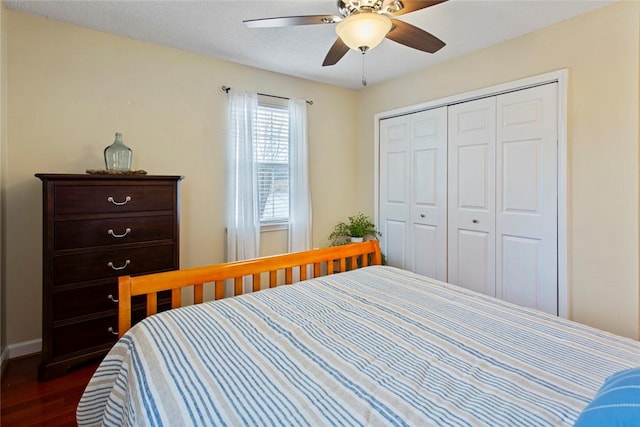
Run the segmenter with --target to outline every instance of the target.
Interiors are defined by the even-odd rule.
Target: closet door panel
[[[496,283],[496,297],[557,315],[557,84],[550,84],[502,95],[497,98],[497,181],[496,232],[497,236]]]
[[[532,140],[515,140],[517,141],[505,142],[502,146],[502,206],[504,212],[528,214],[535,214],[539,211],[541,194],[540,181],[540,147],[538,141]]]
[[[413,231],[414,241],[412,255],[413,258],[414,272],[430,277],[436,278],[439,280],[444,280],[439,278],[439,268],[438,263],[445,256],[441,252],[441,248],[438,228],[430,225],[413,224]]]
[[[498,246],[502,251],[498,256],[501,260],[502,271],[498,275],[502,277],[502,282],[506,285],[501,288],[501,298],[514,303],[525,306],[531,306],[530,302],[538,300],[538,273],[543,266],[541,264],[541,241],[537,239],[532,239],[513,236],[503,236]]]
[[[380,218],[379,229],[382,234],[381,239],[381,249],[386,256],[388,265],[400,268],[407,268],[407,237],[409,233],[410,187],[410,149],[411,127],[409,122],[403,117],[397,117],[380,121],[380,181],[379,212]]]
[[[493,296],[495,290],[494,281],[493,266],[491,261],[494,257],[492,251],[494,247],[492,240],[492,233],[488,232],[458,228],[455,235],[457,253],[449,255],[455,256],[455,263],[452,259],[450,263],[453,272],[450,268],[450,274],[456,277],[456,284],[469,289],[485,294]]]
[[[439,244],[439,234],[443,232],[443,227],[439,227],[438,209],[439,205],[436,172],[442,167],[438,165],[438,149],[419,149],[413,151],[413,201],[411,211],[411,222],[412,232],[410,237],[412,246],[410,252],[412,256],[410,264],[413,271],[430,277],[439,278],[438,262],[447,256],[438,252]]]
[[[381,232],[385,236],[384,252],[386,257],[387,265],[405,269],[406,268],[407,260],[407,244],[408,226],[407,222],[402,220],[387,219],[382,223]]]
[[[409,240],[411,257],[409,267],[412,271],[441,280],[447,281],[446,261],[447,257],[446,246],[446,208],[447,134],[447,111],[445,107],[411,114],[412,137],[411,142],[412,162],[410,174],[412,178],[411,184],[412,198],[410,215],[411,229]]]
[[[490,295],[495,295],[495,110],[495,98],[486,98],[455,105],[449,107],[449,136],[448,210],[448,281]]]
[[[437,149],[418,149],[413,151],[413,162],[414,176],[412,189],[414,198],[413,206],[417,209],[427,211],[437,206],[438,203],[437,198],[438,191],[436,186],[437,180],[436,174],[438,169],[438,157]]]
[[[408,155],[407,151],[393,151],[388,153],[387,158],[386,178],[388,183],[387,195],[385,201],[393,207],[398,207],[403,208],[407,205],[409,189],[407,187],[408,181],[406,172],[408,160]]]
[[[455,158],[457,162],[457,169],[458,169],[456,190],[457,194],[457,208],[469,212],[473,212],[484,213],[488,212],[493,208],[489,204],[491,190],[487,185],[492,178],[489,169],[491,161],[490,156],[493,154],[488,152],[491,145],[487,143],[478,145],[458,145]]]

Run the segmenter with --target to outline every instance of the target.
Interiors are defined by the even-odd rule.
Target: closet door
[[[446,150],[447,138],[447,109],[443,107],[381,121],[380,194],[380,221],[383,235],[381,239],[383,248],[388,264],[406,269],[441,280],[446,280],[446,202],[447,154]]]
[[[495,182],[496,97],[491,97],[449,106],[449,142],[448,146],[449,160],[448,187],[449,191],[448,240],[448,282],[455,284],[495,297]]]
[[[443,107],[426,111],[412,115],[411,167],[410,178],[412,192],[411,196],[409,250],[410,258],[408,267],[411,271],[441,280],[447,281],[446,239],[447,235],[446,225],[447,221],[446,207],[447,153],[447,109]]]
[[[387,264],[399,268],[407,269],[407,256],[409,229],[409,208],[411,191],[409,187],[410,147],[411,124],[407,116],[394,117],[380,121],[380,167],[379,224],[379,230],[382,234],[380,239],[381,249],[386,257]]]
[[[497,152],[496,261],[496,297],[557,315],[557,83],[500,95],[497,99]]]

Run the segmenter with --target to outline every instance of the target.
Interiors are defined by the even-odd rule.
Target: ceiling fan
[[[265,28],[302,25],[325,24],[336,24],[337,39],[328,52],[323,62],[322,66],[330,66],[335,64],[351,49],[364,53],[378,45],[385,38],[415,49],[434,54],[446,44],[433,35],[411,24],[393,18],[402,15],[442,3],[448,0],[337,0],[338,15],[320,15],[279,17],[244,20],[243,23],[250,28]]]

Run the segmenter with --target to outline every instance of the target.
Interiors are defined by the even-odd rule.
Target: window
[[[311,249],[311,200],[309,188],[307,121],[307,107],[304,99],[293,99],[278,105],[271,101],[262,104],[256,93],[232,92],[229,99],[228,156],[227,255],[228,261],[258,257],[260,247],[260,235],[262,231],[287,230],[289,252]]]
[[[260,224],[265,225],[288,222],[289,217],[289,114],[286,106],[259,103],[258,106],[255,127],[255,143],[254,152],[257,171],[258,205]]]

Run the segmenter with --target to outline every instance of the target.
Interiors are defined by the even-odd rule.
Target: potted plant
[[[360,242],[367,238],[375,238],[382,235],[377,230],[375,225],[368,216],[362,213],[358,213],[357,215],[348,217],[348,222],[339,222],[329,236],[332,245],[339,245],[349,242]]]

